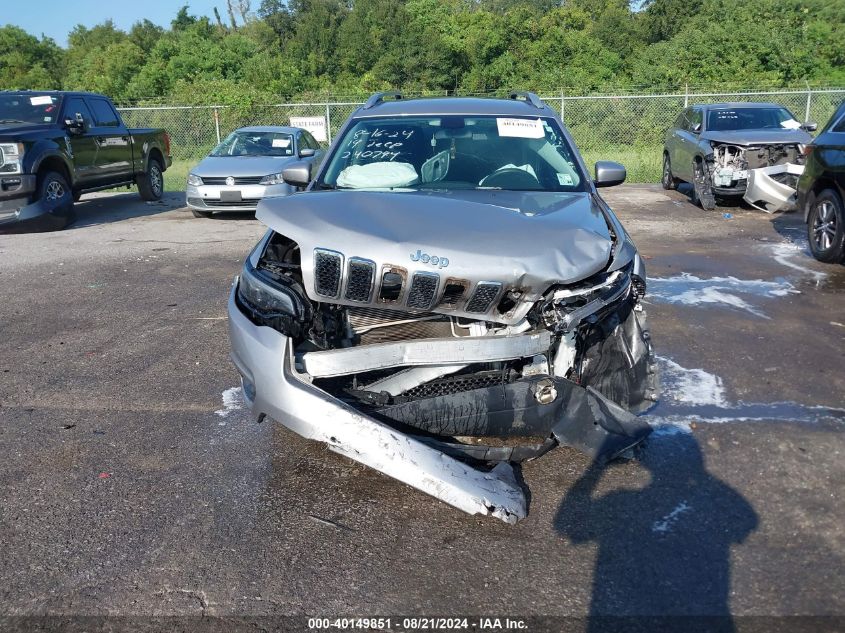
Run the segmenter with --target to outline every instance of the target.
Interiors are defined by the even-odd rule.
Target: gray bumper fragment
[[[645,419],[635,416],[607,398],[591,387],[584,388],[572,385],[569,392],[564,414],[551,432],[561,444],[571,446],[583,451],[599,462],[607,462],[618,456],[627,449],[637,445],[651,433],[651,428]]]

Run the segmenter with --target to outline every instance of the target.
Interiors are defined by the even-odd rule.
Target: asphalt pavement
[[[531,493],[529,516],[516,526],[464,513],[306,440],[269,420],[258,425],[243,408],[228,351],[225,304],[231,281],[264,228],[249,215],[196,220],[175,191],[156,204],[142,203],[134,193],[95,195],[78,203],[79,222],[59,233],[0,236],[0,616],[177,616],[382,615],[471,616],[717,615],[733,626],[762,626],[759,616],[833,616],[806,625],[845,627],[845,300],[845,267],[819,264],[808,253],[802,218],[735,207],[708,212],[690,205],[686,195],[646,184],[610,188],[605,195],[640,248],[650,275],[647,310],[664,382],[661,403],[648,415],[656,430],[635,458],[597,469],[579,452],[561,447],[521,469]]]

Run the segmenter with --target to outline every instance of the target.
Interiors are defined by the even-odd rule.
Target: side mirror
[[[702,124],[701,123],[697,123],[693,125],[692,131],[696,134],[700,133],[702,128]]]
[[[76,113],[75,118],[73,119],[65,119],[65,125],[69,132],[76,134],[81,134],[85,132],[86,126],[84,119],[80,113]]]
[[[292,164],[282,170],[282,179],[288,184],[297,187],[306,187],[309,183],[311,179],[311,165],[307,162],[300,161]]]
[[[299,152],[299,156],[303,158],[312,157],[316,154],[316,150],[312,148],[301,148]]]
[[[806,122],[801,125],[801,129],[806,130],[804,131],[811,132],[816,131],[818,127],[817,123],[813,122]]]
[[[594,181],[596,187],[608,187],[617,185],[623,183],[626,178],[626,170],[624,166],[618,163],[610,161],[597,161],[595,164],[595,177]]]

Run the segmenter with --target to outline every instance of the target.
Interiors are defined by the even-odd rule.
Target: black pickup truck
[[[162,129],[127,129],[111,101],[103,95],[81,92],[35,91],[0,91],[0,232],[50,230],[62,228],[74,220],[74,203],[83,193],[136,184],[143,200],[158,200],[163,194],[163,173],[171,164],[169,135]]]

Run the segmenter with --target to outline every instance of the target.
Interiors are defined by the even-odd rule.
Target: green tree
[[[338,0],[302,0],[291,4],[296,18],[296,30],[285,48],[286,53],[299,61],[303,74],[319,79],[325,86],[325,79],[331,77],[338,67],[335,52],[337,47],[338,31],[349,10]]]
[[[150,53],[164,32],[163,28],[153,23],[147,19],[135,23],[132,27],[129,33],[129,40],[145,53]]]
[[[8,25],[0,27],[0,89],[56,89],[61,87],[64,64],[64,53],[52,39],[44,37],[39,39],[16,26]]]
[[[189,7],[187,4],[180,7],[174,19],[171,23],[171,27],[172,31],[185,31],[193,25],[197,23],[197,17],[188,13]]]
[[[107,94],[117,101],[125,100],[128,96],[127,89],[145,58],[145,51],[123,31],[115,27],[111,19],[90,29],[78,24],[69,35],[69,46],[67,52],[67,71],[63,87],[68,89],[96,91]]]
[[[642,19],[644,32],[649,42],[658,42],[672,38],[678,32],[695,16],[701,11],[704,0],[647,0],[644,4],[646,8]]]

